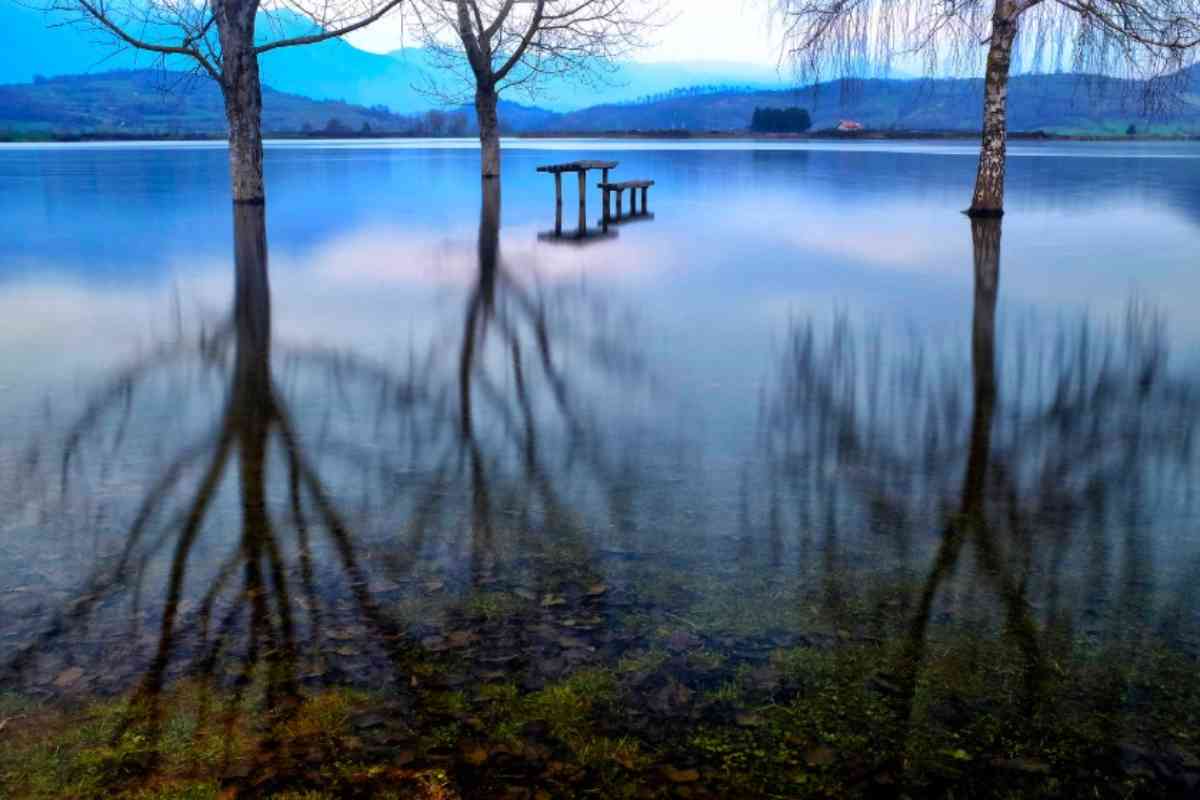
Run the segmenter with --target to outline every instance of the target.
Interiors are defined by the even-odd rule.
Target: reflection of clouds
[[[465,231],[439,235],[435,232],[375,228],[358,230],[334,240],[306,255],[286,254],[274,260],[277,267],[307,273],[339,285],[370,284],[380,285],[405,284],[434,287],[469,287],[478,279],[478,262],[471,234]],[[535,225],[506,226],[502,235],[501,247],[506,268],[535,280],[555,282],[580,278],[625,280],[662,272],[667,266],[657,249],[654,237],[644,237],[639,241],[614,240],[593,251],[539,244],[536,240],[538,229]]]
[[[151,292],[99,289],[76,282],[52,280],[48,281],[7,284],[0,294],[0,386],[14,387],[28,384],[29,376],[44,372],[61,376],[82,368],[114,363],[129,353],[148,333],[153,320],[163,318],[165,294],[157,289]]]
[[[791,314],[858,309],[920,324],[930,336],[962,320],[971,264],[969,226],[953,209],[957,197],[937,192],[907,201],[873,196],[860,203],[803,185],[792,187],[746,185],[725,196],[719,216],[696,193],[673,198],[653,225],[624,228],[620,238],[587,249],[537,243],[539,216],[503,229],[501,247],[504,268],[529,285],[552,288],[582,281],[628,290],[665,335],[651,345],[708,380],[715,372],[734,382],[750,364],[771,345],[771,331]],[[287,341],[358,347],[377,354],[424,342],[477,278],[477,243],[473,220],[452,227],[350,226],[310,248],[276,240],[271,259],[277,333]],[[1194,268],[1195,226],[1176,209],[1132,196],[1109,206],[1110,193],[1099,193],[1094,207],[1015,209],[1006,217],[1004,302],[1007,308],[1119,316],[1132,292],[1160,307],[1171,321],[1172,335],[1200,339],[1200,320],[1189,306],[1200,288]],[[233,288],[228,257],[215,254],[170,259],[156,274],[167,277],[155,283],[88,284],[88,267],[46,260],[5,283],[0,302],[0,407],[8,407],[18,392],[59,386],[130,355],[148,338],[172,327],[177,303],[184,321],[226,305]]]
[[[358,229],[309,250],[278,245],[270,254],[275,328],[282,340],[356,349],[379,355],[426,343],[447,313],[460,313],[456,298],[479,279],[475,230],[468,227],[449,231],[408,231],[392,228]],[[94,286],[73,277],[81,272],[48,262],[29,272],[28,280],[6,282],[0,305],[0,416],[28,406],[40,395],[114,365],[136,353],[149,338],[172,331],[180,318],[186,324],[226,306],[233,289],[229,258],[214,256],[170,264],[164,271],[172,280],[156,284]],[[592,250],[538,245],[534,225],[504,231],[502,249],[505,268],[532,285],[569,284],[576,280],[637,282],[670,266],[654,251],[655,237],[629,237]]]
[[[968,223],[913,203],[873,203],[863,208],[816,203],[781,194],[766,194],[756,206],[736,205],[724,222],[740,237],[759,235],[768,228],[776,260],[830,270],[833,274],[808,282],[820,285],[784,288],[759,303],[763,312],[777,318],[800,303],[807,309],[839,303],[872,307],[902,306],[923,297],[959,316],[963,309],[950,306],[947,294],[969,284],[971,259]],[[1036,214],[1015,212],[1006,217],[1004,297],[1023,305],[1055,311],[1092,311],[1119,316],[1133,292],[1153,302],[1189,337],[1200,336],[1200,319],[1192,312],[1190,299],[1200,293],[1200,280],[1190,265],[1195,246],[1195,225],[1169,206],[1130,203],[1089,208],[1041,209]],[[881,272],[889,275],[886,295],[878,290]],[[930,309],[915,309],[921,317],[930,314]],[[801,274],[797,281],[807,281],[812,276]],[[896,307],[901,314],[913,308]],[[897,276],[906,283],[894,286]]]

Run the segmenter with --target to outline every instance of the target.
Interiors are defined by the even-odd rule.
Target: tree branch
[[[254,49],[255,54],[259,54],[280,48],[318,43],[333,38],[338,38],[372,24],[394,9],[402,4],[403,0],[388,0],[376,12],[353,23],[331,30],[326,30],[316,34],[285,39],[267,43],[259,46]]]

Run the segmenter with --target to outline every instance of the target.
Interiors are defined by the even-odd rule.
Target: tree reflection
[[[1048,662],[1065,658],[1075,635],[1099,636],[1119,647],[1136,648],[1154,634],[1160,610],[1178,606],[1179,598],[1155,590],[1154,539],[1167,542],[1187,517],[1188,489],[1197,467],[1194,434],[1200,398],[1191,379],[1168,370],[1163,321],[1143,306],[1131,302],[1121,332],[1086,320],[1075,326],[1020,319],[1007,339],[997,329],[1001,221],[972,220],[974,287],[969,382],[953,356],[943,357],[923,344],[897,349],[878,329],[862,334],[843,316],[823,338],[811,322],[794,326],[782,365],[779,388],[768,401],[764,445],[768,450],[769,526],[777,538],[793,521],[805,537],[813,527],[825,531],[820,556],[827,615],[844,618],[850,591],[872,598],[879,618],[895,608],[903,618],[903,652],[890,680],[899,720],[913,725],[921,675],[937,620],[953,619],[959,629],[997,624],[1020,657],[1022,679],[1019,704],[1027,720],[1039,704]],[[869,575],[858,572],[853,554],[870,553]],[[1175,612],[1160,617],[1178,622]]]
[[[535,292],[502,260],[500,244],[501,188],[498,181],[484,181],[478,243],[478,275],[468,299],[458,353],[459,444],[468,465],[474,539],[478,549],[472,561],[477,578],[489,572],[498,503],[495,493],[506,483],[511,492],[513,477],[524,499],[509,496],[505,502],[528,510],[536,504],[545,516],[543,527],[561,536],[572,530],[577,537],[582,534],[555,482],[580,466],[612,506],[616,474],[598,421],[579,402],[572,385],[599,376],[606,382],[629,386],[639,381],[643,366],[631,349],[605,323],[606,309],[594,298],[576,295],[568,313],[547,307],[546,295]],[[573,375],[556,356],[555,347],[577,350]],[[518,474],[502,477],[506,460],[517,466]],[[548,464],[547,447],[557,449],[564,456]]]
[[[618,384],[640,380],[641,365],[605,322],[603,303],[585,293],[559,294],[534,290],[500,259],[500,182],[484,181],[475,277],[448,356],[437,341],[419,357],[412,351],[388,363],[325,348],[273,347],[270,282],[263,206],[235,208],[235,275],[232,314],[213,330],[163,343],[94,392],[63,438],[57,493],[44,486],[42,512],[66,525],[101,525],[74,484],[129,467],[131,443],[149,436],[167,456],[141,486],[129,523],[116,534],[117,553],[100,561],[78,589],[4,664],[7,683],[35,685],[64,658],[90,670],[136,678],[137,723],[160,735],[160,694],[179,676],[211,676],[234,687],[261,686],[267,707],[285,714],[305,682],[359,681],[407,690],[412,646],[443,622],[420,610],[434,584],[462,593],[496,582],[538,590],[564,567],[545,558],[547,550],[569,551],[572,575],[598,574],[590,553],[591,516],[620,501],[605,435],[582,399],[598,379]],[[141,643],[140,626],[150,610],[157,614],[154,642],[147,651],[100,652],[85,645],[91,634]],[[528,636],[506,636],[479,644],[512,659]],[[205,399],[212,385],[220,388],[214,416]],[[105,685],[119,690],[132,681],[113,679]],[[187,445],[181,429],[200,428]]]
[[[920,666],[924,659],[929,627],[936,596],[955,569],[965,544],[973,545],[983,579],[990,581],[1004,608],[1006,630],[1015,637],[1025,660],[1025,707],[1031,712],[1036,701],[1040,671],[1044,668],[1037,628],[1031,616],[1024,582],[1013,574],[1013,565],[997,553],[996,532],[989,522],[985,499],[992,458],[992,436],[998,391],[996,375],[996,319],[1001,233],[1001,219],[973,219],[974,287],[971,358],[972,372],[972,409],[969,440],[959,510],[947,524],[931,570],[921,590],[908,639],[901,687],[902,719],[911,720]],[[1008,497],[1007,522],[1012,523],[1020,512],[1015,497]]]
[[[378,641],[391,645],[399,640],[398,630],[367,591],[367,577],[356,556],[354,540],[292,423],[288,404],[276,384],[271,364],[271,317],[264,207],[244,204],[234,209],[235,288],[231,321],[186,347],[179,343],[158,348],[152,356],[123,371],[95,395],[66,437],[62,458],[63,499],[70,499],[70,479],[87,446],[102,444],[111,415],[120,417],[120,429],[137,424],[132,408],[136,391],[148,391],[157,370],[193,359],[206,371],[226,375],[227,390],[215,425],[175,456],[145,493],[124,536],[115,564],[98,566],[80,593],[47,625],[46,630],[5,665],[18,674],[36,669],[39,657],[82,638],[83,629],[132,592],[130,635],[136,634],[142,601],[161,608],[157,640],[137,684],[130,724],[142,725],[153,743],[161,732],[160,696],[170,675],[233,675],[235,686],[261,685],[265,706],[285,715],[298,696],[298,640],[290,553],[298,560],[300,592],[308,612],[309,646],[315,649],[320,639],[322,598],[316,582],[309,516],[314,514],[337,554],[361,615]],[[235,535],[222,535],[205,522],[220,512],[221,487],[235,471],[240,522]],[[272,450],[282,455],[290,517],[282,528],[270,511]],[[146,582],[155,562],[165,558],[165,583],[159,590]],[[108,469],[119,453],[95,446],[101,469]],[[213,561],[214,548],[200,545],[219,536],[224,555]],[[100,672],[122,666],[101,661],[87,666]],[[224,371],[232,349],[232,368]]]

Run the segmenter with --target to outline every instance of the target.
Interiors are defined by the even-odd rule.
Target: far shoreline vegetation
[[[983,86],[977,81],[942,79],[869,80],[799,87],[785,91],[733,85],[694,86],[620,103],[560,111],[503,100],[498,105],[499,134],[520,138],[795,140],[980,140],[982,120],[977,109]],[[179,72],[145,69],[50,77],[38,76],[31,83],[0,85],[0,142],[103,142],[224,140],[227,135],[221,94],[211,81]],[[1200,106],[1185,98],[1153,115],[1134,104],[1139,90],[1133,83],[1065,74],[1014,76],[1012,90],[1019,104],[1008,120],[1009,136],[1015,140],[1148,141],[1188,141],[1200,138]],[[398,110],[385,105],[362,106],[339,98],[314,99],[264,87],[262,133],[271,139],[329,139],[478,138],[479,130],[472,107],[450,105],[425,111]],[[1200,88],[1200,72],[1184,71],[1188,86]]]
[[[979,131],[941,130],[871,130],[843,131],[832,129],[794,133],[766,133],[747,130],[718,130],[702,131],[663,129],[664,130],[554,131],[504,133],[505,138],[533,140],[586,139],[609,140],[728,140],[751,141],[917,141],[940,140],[955,141],[978,140]],[[182,142],[225,142],[226,135],[217,133],[95,132],[66,133],[13,131],[0,131],[0,143],[8,144]],[[265,140],[284,141],[434,139],[461,139],[475,141],[474,134],[436,134],[407,131],[314,131],[264,131]],[[1008,132],[1008,139],[1020,141],[1148,142],[1200,141],[1200,133],[1136,133],[1132,134],[1062,133],[1035,130]]]

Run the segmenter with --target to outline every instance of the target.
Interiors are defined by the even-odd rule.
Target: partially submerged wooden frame
[[[556,203],[555,234],[562,235],[562,212],[563,206],[562,173],[573,172],[578,174],[579,204],[579,230],[581,234],[585,233],[587,228],[586,201],[586,177],[588,172],[597,169],[602,171],[602,183],[607,184],[609,170],[617,168],[619,161],[579,160],[560,164],[538,166],[536,172],[553,174],[555,179]]]
[[[625,190],[630,190],[631,195],[630,208],[630,215],[637,215],[637,191],[641,190],[641,214],[648,214],[648,189],[656,184],[654,180],[635,180],[611,183],[606,180],[597,185],[603,191],[603,214],[605,222],[611,218],[611,195],[615,192],[617,196],[617,219],[621,218],[623,211],[623,194]]]

